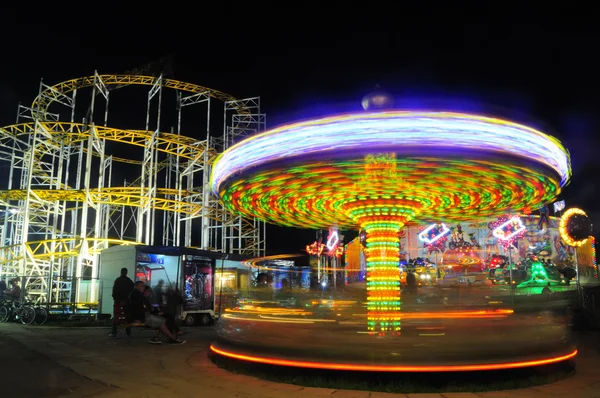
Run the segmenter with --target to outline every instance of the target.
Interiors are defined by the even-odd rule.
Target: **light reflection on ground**
[[[361,289],[340,289],[336,292],[291,292],[275,295],[266,291],[240,301],[238,306],[227,310],[217,324],[217,348],[252,356],[320,363],[334,363],[378,366],[459,366],[521,362],[563,357],[573,353],[575,349],[570,337],[570,329],[565,311],[565,300],[538,295],[518,297],[507,296],[506,291],[494,286],[477,288],[421,288],[416,293],[404,291],[402,295],[401,328],[399,333],[375,334],[367,331],[365,291]]]

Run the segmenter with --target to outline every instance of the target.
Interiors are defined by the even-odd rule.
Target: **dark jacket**
[[[128,277],[123,275],[118,278],[114,281],[112,296],[115,302],[122,302],[127,300],[134,287],[134,282]]]
[[[177,290],[170,290],[167,295],[167,306],[165,310],[166,314],[177,315],[178,313],[178,307],[183,304],[184,304],[184,301],[179,291]]]
[[[146,313],[146,309],[145,302],[147,301],[143,295],[139,290],[133,290],[129,296],[128,310],[127,317],[129,322],[138,321],[144,322]]]
[[[144,323],[147,313],[158,314],[158,309],[153,307],[149,300],[138,290],[134,289],[131,293],[129,297],[127,309],[127,318],[129,322],[139,321]]]
[[[144,298],[144,304],[147,314],[148,312],[154,315],[159,315],[160,311],[160,309],[155,306],[146,298]]]

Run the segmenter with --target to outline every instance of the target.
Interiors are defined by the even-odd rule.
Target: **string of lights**
[[[368,331],[373,332],[400,332],[400,318],[400,273],[398,265],[399,261],[399,245],[400,241],[398,233],[402,225],[397,221],[367,223],[363,227],[367,233],[366,251],[367,255],[367,293]]]
[[[512,209],[516,212],[533,204],[551,201],[559,191],[559,184],[554,176],[538,172],[530,168],[481,160],[439,160],[424,158],[404,158],[396,160],[396,168],[408,187],[400,191],[394,180],[385,185],[374,183],[365,187],[355,183],[364,173],[364,160],[360,158],[330,163],[308,163],[303,166],[279,167],[234,179],[221,193],[221,198],[228,209],[284,226],[319,229],[338,224],[340,228],[357,228],[355,219],[369,210],[374,216],[394,206],[400,213],[401,207],[390,202],[410,199],[411,207],[404,207],[403,211],[421,219],[463,221],[485,220],[496,216],[499,210]],[[365,206],[352,206],[353,202],[360,201],[369,198],[373,202]]]

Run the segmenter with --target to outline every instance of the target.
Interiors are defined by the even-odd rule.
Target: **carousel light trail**
[[[236,145],[229,151],[221,155],[223,159],[213,170],[213,191],[217,193],[221,183],[234,173],[277,159],[285,159],[321,151],[337,151],[365,147],[425,147],[457,149],[468,149],[477,148],[507,154],[515,154],[544,163],[553,168],[560,176],[562,186],[566,183],[571,173],[569,155],[558,140],[532,128],[500,119],[452,112],[418,112],[394,111],[369,114],[355,114],[338,116],[284,126],[255,136]]]
[[[214,353],[239,360],[272,365],[329,370],[363,371],[386,372],[443,372],[472,371],[493,370],[512,369],[553,364],[568,360],[575,357],[579,351],[575,350],[565,355],[558,356],[535,360],[512,362],[483,364],[461,365],[435,366],[413,366],[391,365],[367,365],[336,363],[303,361],[282,359],[278,358],[248,355],[218,348],[214,344],[209,347]]]
[[[404,178],[406,188],[399,191],[393,179],[389,185],[380,184],[364,185],[355,183],[359,177],[365,174],[364,159],[352,159],[333,162],[312,162],[304,166],[276,167],[234,179],[219,194],[228,208],[248,215],[254,214],[263,219],[279,225],[302,228],[325,228],[337,222],[341,228],[358,228],[353,218],[370,212],[374,218],[403,212],[410,219],[419,213],[420,218],[437,220],[441,218],[456,222],[491,219],[506,209],[520,210],[526,208],[528,203],[548,202],[560,192],[560,183],[554,175],[523,166],[497,163],[493,161],[460,159],[405,158],[397,160],[397,173]],[[365,198],[374,198],[371,204],[361,203]],[[401,201],[408,202],[405,207]]]
[[[506,211],[516,212],[550,202],[555,199],[571,176],[569,154],[558,140],[529,127],[498,119],[458,113],[393,111],[338,116],[283,126],[240,142],[218,157],[213,167],[211,187],[229,210],[284,226],[320,229],[335,225],[341,228],[363,228],[367,234],[368,331],[374,333],[400,332],[400,288],[398,231],[405,225],[419,221],[472,221],[490,218]]]

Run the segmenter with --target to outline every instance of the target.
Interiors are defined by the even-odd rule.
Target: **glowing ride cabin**
[[[487,219],[508,211],[517,212],[553,201],[571,176],[570,157],[559,141],[532,128],[500,119],[460,113],[436,112],[386,111],[336,116],[283,126],[260,134],[234,145],[216,160],[213,167],[211,183],[213,192],[219,196],[228,210],[284,226],[319,229],[337,225],[341,228],[364,229],[367,234],[368,331],[380,333],[400,331],[399,231],[403,226],[418,222],[461,222]]]

